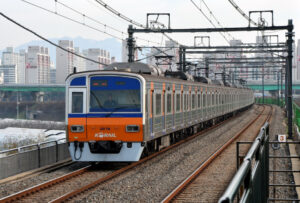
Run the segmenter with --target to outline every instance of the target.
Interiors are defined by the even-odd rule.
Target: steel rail
[[[163,149],[160,151],[152,154],[144,158],[137,162],[131,164],[112,173],[107,176],[101,178],[83,187],[66,194],[50,202],[53,203],[64,202],[74,197],[91,189],[118,176],[146,162],[174,148],[195,138],[200,135],[202,135],[222,125],[227,123],[235,117],[231,117],[231,118],[226,120],[206,129],[195,134],[168,147]]]
[[[18,200],[19,200],[23,197],[28,196],[44,189],[60,183],[82,174],[83,173],[87,171],[91,166],[86,166],[86,167],[79,169],[75,171],[59,177],[37,185],[26,189],[11,195],[5,197],[0,199],[0,202],[12,202]]]
[[[198,136],[206,133],[222,125],[227,123],[235,117],[232,117],[228,119],[213,126],[195,134],[170,146],[145,158],[128,166],[118,170],[98,180],[79,189],[62,196],[50,202],[62,202],[83,192],[96,186],[101,183],[103,183],[123,173],[143,163],[178,146],[188,141],[193,139]],[[11,202],[19,200],[23,197],[29,196],[42,190],[63,182],[77,176],[82,174],[88,170],[92,166],[88,166],[83,168],[67,174],[59,177],[37,185],[26,189],[8,196],[1,198],[0,202]]]
[[[265,105],[263,109],[260,113],[259,113],[257,117],[248,123],[246,127],[245,127],[241,130],[233,137],[222,146],[214,153],[203,163],[188,177],[178,186],[166,197],[162,200],[162,203],[165,203],[173,201],[177,197],[185,190],[187,186],[191,184],[204,170],[208,166],[228,147],[240,136],[251,126],[262,116],[264,115],[263,113],[265,109]],[[269,119],[271,114],[269,112],[268,116],[263,123],[265,123],[265,121]],[[272,107],[270,111],[271,113],[272,111]]]

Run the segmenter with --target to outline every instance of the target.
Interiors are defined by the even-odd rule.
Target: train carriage
[[[216,120],[243,108],[250,106],[254,101],[253,92],[245,88],[228,87],[223,85],[208,84],[171,77],[171,78],[154,75],[152,69],[144,64],[138,63],[129,64],[123,63],[111,65],[106,71],[91,71],[72,74],[66,79],[66,118],[69,148],[72,159],[76,161],[108,162],[130,162],[139,160],[143,152],[156,151],[168,145],[208,124],[213,124]],[[143,71],[148,67],[151,71]],[[132,69],[124,69],[125,66]]]

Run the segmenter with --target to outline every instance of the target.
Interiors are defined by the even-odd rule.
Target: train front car
[[[145,108],[143,104],[143,95],[145,84],[144,78],[136,74],[108,71],[95,72],[89,72],[73,74],[67,80],[66,106],[68,135],[69,149],[73,161],[110,162],[131,162],[139,160],[144,148],[143,143],[143,126],[144,122],[143,113]]]

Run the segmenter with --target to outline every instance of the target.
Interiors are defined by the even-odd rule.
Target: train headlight
[[[70,128],[71,132],[84,132],[84,126],[82,125],[72,125]]]
[[[138,125],[127,125],[126,128],[126,132],[139,132],[140,129]]]

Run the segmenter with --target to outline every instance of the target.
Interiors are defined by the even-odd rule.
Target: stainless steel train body
[[[245,88],[230,87],[183,80],[135,73],[115,71],[90,71],[70,75],[66,81],[66,119],[68,135],[69,149],[72,159],[76,161],[100,161],[124,162],[139,161],[143,151],[156,150],[169,145],[179,137],[216,120],[253,104],[254,98],[252,90]],[[108,107],[103,106],[109,98]]]

